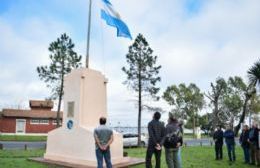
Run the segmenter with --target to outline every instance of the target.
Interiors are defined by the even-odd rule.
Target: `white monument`
[[[73,71],[65,77],[64,94],[64,105],[63,122],[62,127],[54,130],[48,133],[47,146],[46,152],[44,156],[44,160],[63,162],[88,166],[92,167],[96,167],[95,143],[93,134],[94,128],[99,125],[99,118],[102,116],[107,117],[107,110],[106,87],[107,80],[104,75],[97,71],[84,68],[73,70]],[[111,146],[111,155],[113,164],[117,164],[125,162],[128,162],[128,158],[123,158],[123,140],[121,134],[114,132],[114,141]]]

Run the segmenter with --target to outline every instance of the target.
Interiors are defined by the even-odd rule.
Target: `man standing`
[[[259,132],[258,127],[256,123],[255,122],[249,132],[249,138],[250,148],[251,160],[251,164],[254,165],[256,164],[257,161],[257,165],[260,166],[260,162],[259,149],[259,138],[258,140],[259,136]]]
[[[243,149],[245,162],[247,164],[251,163],[250,162],[249,146],[249,130],[248,125],[244,125],[242,132],[240,136],[240,137],[239,141]]]
[[[232,162],[233,160],[233,163],[236,159],[235,150],[235,135],[233,131],[229,125],[227,128],[227,129],[224,134],[225,140],[227,146],[229,161]]]
[[[156,162],[156,168],[160,168],[161,150],[161,146],[160,142],[161,142],[164,135],[164,128],[165,130],[163,123],[159,121],[161,116],[162,115],[158,112],[155,112],[153,118],[153,120],[149,122],[148,126],[148,130],[149,138],[147,151],[146,156],[146,168],[152,168],[152,166],[151,159],[153,154],[155,154]]]
[[[107,168],[112,168],[111,158],[110,149],[110,145],[113,141],[113,132],[110,128],[105,125],[106,123],[106,119],[105,117],[101,117],[99,123],[100,121],[100,126],[97,127],[94,131],[94,135],[96,146],[96,152],[97,164],[97,168],[103,168],[103,157],[105,160]]]
[[[223,149],[222,151],[223,143],[223,132],[221,128],[221,126],[218,126],[216,131],[215,132],[213,136],[213,139],[215,143],[215,156],[216,158],[215,157],[216,160],[223,159]]]

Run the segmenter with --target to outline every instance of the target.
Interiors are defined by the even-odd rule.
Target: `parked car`
[[[126,147],[138,146],[138,134],[132,134],[128,133],[130,134],[123,134],[123,146]],[[142,147],[146,146],[148,142],[147,138],[143,135],[141,135],[141,145]]]

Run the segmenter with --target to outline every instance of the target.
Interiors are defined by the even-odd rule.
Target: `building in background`
[[[29,101],[31,110],[21,109],[3,109],[0,113],[0,134],[20,134],[37,135],[46,134],[50,131],[56,128],[56,119],[57,113],[56,111],[52,111],[53,106],[53,102],[51,101],[47,101],[31,100]],[[62,112],[61,114],[61,119],[62,117]]]

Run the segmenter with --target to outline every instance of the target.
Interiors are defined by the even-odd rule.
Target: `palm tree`
[[[259,86],[260,88],[260,60],[256,61],[258,62],[255,62],[253,66],[247,71],[250,84],[249,82],[249,86],[250,85],[254,87],[254,93],[256,93],[256,87]],[[249,119],[250,124],[249,122],[250,127],[251,125],[251,112],[250,110]]]
[[[258,86],[256,85],[260,86],[260,60],[256,62],[255,62],[253,66],[249,69],[247,73],[248,73],[248,76],[250,84],[251,84],[256,87]]]

